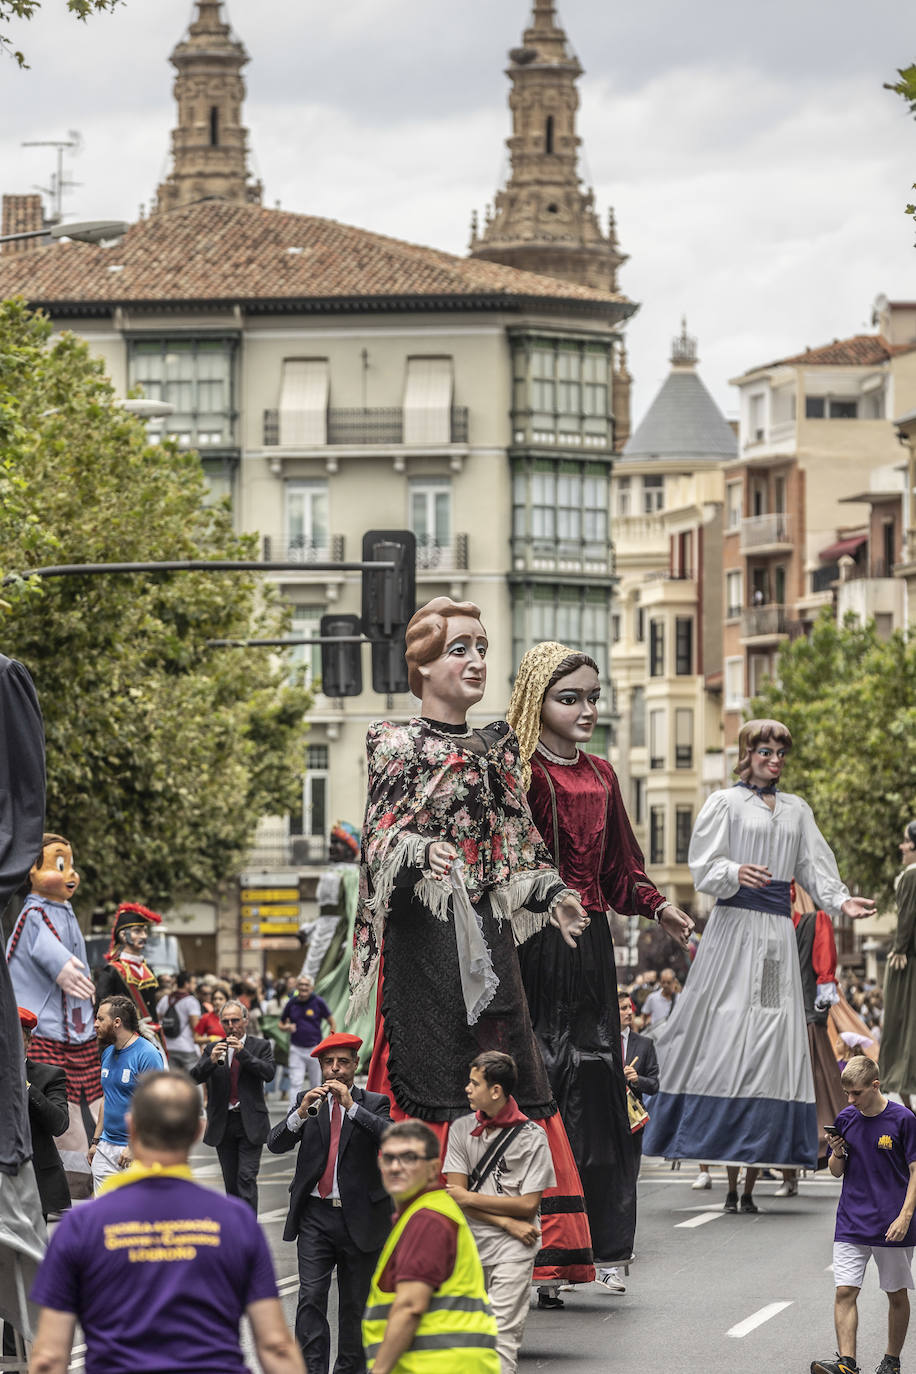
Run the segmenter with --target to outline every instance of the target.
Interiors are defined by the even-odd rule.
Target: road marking
[[[277,1286],[280,1296],[286,1296],[298,1290],[299,1282],[299,1277],[297,1273],[296,1275],[291,1275],[277,1281]]]
[[[286,1205],[266,1212],[258,1212],[258,1221],[263,1224],[286,1219],[289,1209]]]
[[[758,1327],[778,1314],[792,1304],[791,1300],[770,1303],[747,1318],[730,1328],[725,1334],[730,1337],[742,1338]]]
[[[695,1228],[719,1218],[725,1214],[721,1211],[705,1211],[686,1220],[676,1224],[674,1229],[690,1229]]]

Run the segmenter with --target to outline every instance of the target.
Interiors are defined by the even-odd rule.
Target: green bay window
[[[558,337],[516,335],[513,341],[513,432],[517,443],[583,448],[607,448],[611,447],[610,379],[610,343]]]
[[[153,435],[174,438],[183,447],[199,449],[204,457],[208,450],[223,450],[235,447],[235,360],[237,339],[233,337],[179,337],[135,338],[129,340],[128,379],[130,389],[139,387],[147,398],[165,401],[175,408]]]

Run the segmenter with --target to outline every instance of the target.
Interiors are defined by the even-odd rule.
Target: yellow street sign
[[[240,893],[241,901],[245,903],[251,902],[260,904],[266,902],[299,902],[299,888],[243,888]]]

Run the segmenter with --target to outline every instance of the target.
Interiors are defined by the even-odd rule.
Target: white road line
[[[730,1337],[742,1338],[758,1327],[778,1314],[792,1304],[791,1300],[770,1303],[747,1318],[730,1328],[725,1334]]]
[[[274,1222],[285,1219],[289,1210],[288,1206],[284,1206],[265,1212],[258,1212],[258,1221],[261,1223],[267,1223]]]
[[[723,1216],[724,1212],[720,1211],[709,1211],[703,1212],[679,1223],[676,1223],[674,1229],[690,1229],[698,1227]]]

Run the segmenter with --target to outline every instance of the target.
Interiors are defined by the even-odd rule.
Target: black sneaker
[[[561,1310],[566,1306],[562,1299],[554,1295],[547,1289],[539,1288],[537,1306],[539,1310]]]
[[[860,1374],[859,1366],[853,1358],[837,1355],[835,1360],[816,1360],[811,1363],[810,1370],[811,1374]]]
[[[753,1200],[752,1195],[748,1194],[742,1194],[740,1201],[740,1212],[743,1214],[757,1214],[759,1210]]]
[[[901,1366],[899,1357],[895,1357],[885,1354],[875,1372],[875,1374],[900,1374]]]
[[[738,1210],[738,1197],[737,1192],[728,1192],[723,1207],[723,1212],[737,1214]]]

